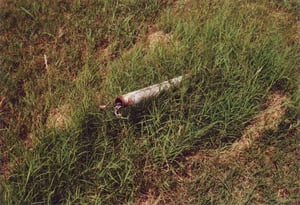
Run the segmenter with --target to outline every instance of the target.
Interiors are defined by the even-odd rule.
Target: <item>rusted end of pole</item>
[[[134,104],[133,101],[132,101],[129,99],[125,99],[123,95],[119,96],[117,96],[114,101],[114,105],[118,105],[122,107],[123,108],[131,105]]]

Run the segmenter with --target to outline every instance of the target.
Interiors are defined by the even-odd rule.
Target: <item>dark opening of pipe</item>
[[[119,96],[115,98],[114,105],[116,106],[125,107],[126,105],[126,103],[125,103],[123,98]]]

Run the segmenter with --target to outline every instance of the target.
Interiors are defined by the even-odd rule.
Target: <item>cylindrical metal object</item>
[[[173,86],[175,86],[179,85],[183,78],[183,76],[180,76],[167,81],[166,81],[143,88],[123,95],[117,96],[114,101],[114,106],[117,107],[121,108],[129,106],[135,104],[139,103],[142,101],[151,97],[157,96],[161,91],[164,91],[169,89]]]

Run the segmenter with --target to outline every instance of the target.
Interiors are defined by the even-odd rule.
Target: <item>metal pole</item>
[[[100,105],[99,108],[101,109],[105,109],[114,108],[114,112],[117,117],[119,118],[128,119],[123,117],[120,113],[118,113],[119,109],[139,103],[144,100],[153,97],[157,96],[160,92],[165,91],[171,88],[171,87],[178,86],[181,82],[182,81],[184,76],[181,76],[156,84],[134,91],[133,91],[123,95],[117,96],[114,101],[113,105]],[[189,75],[184,75],[187,76]]]
[[[143,88],[135,91],[133,91],[123,95],[117,96],[114,101],[114,107],[118,107],[118,109],[122,108],[139,103],[144,100],[158,95],[161,92],[169,89],[180,84],[184,76],[180,76],[167,81],[166,81]]]

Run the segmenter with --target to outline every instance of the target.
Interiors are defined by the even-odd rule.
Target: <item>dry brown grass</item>
[[[157,31],[155,32],[149,33],[147,37],[146,44],[147,42],[148,47],[150,50],[154,50],[157,46],[161,45],[163,46],[167,46],[170,42],[172,38],[172,35],[170,34],[165,33],[162,31]]]
[[[0,161],[0,176],[3,175],[5,177],[7,177],[9,173],[7,166],[8,166],[8,160],[7,151],[6,153],[4,149],[5,143],[4,141],[0,139],[0,152],[1,156]]]
[[[48,128],[65,129],[68,125],[70,121],[71,113],[71,107],[68,103],[57,108],[55,108],[51,110],[46,122],[46,127]]]
[[[262,110],[259,114],[254,117],[250,125],[246,127],[246,128],[242,136],[239,140],[232,144],[231,149],[228,151],[223,153],[223,156],[226,158],[230,156],[237,156],[241,152],[250,147],[253,142],[261,137],[266,130],[276,130],[279,123],[285,113],[286,109],[286,105],[288,98],[284,93],[280,92],[275,92],[268,97],[266,104],[266,109]]]

